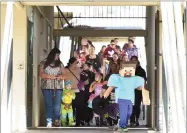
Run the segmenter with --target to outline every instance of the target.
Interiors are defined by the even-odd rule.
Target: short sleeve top
[[[55,79],[56,80],[52,79],[41,79],[41,88],[44,89],[63,89],[63,85],[64,81],[63,80],[59,80]],[[54,67],[53,68],[54,64],[52,64],[48,66],[44,69],[43,70],[44,73],[49,75],[53,75],[55,76],[64,74],[62,73],[62,69],[64,69],[64,66],[62,62],[58,67]],[[43,68],[46,61],[46,59],[40,62],[40,67],[41,67]]]

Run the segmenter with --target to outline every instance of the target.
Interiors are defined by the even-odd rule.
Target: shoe
[[[139,122],[137,121],[135,125],[135,126],[139,126]]]
[[[134,121],[133,123],[132,121],[130,124],[130,127],[134,127],[135,125]]]
[[[73,122],[69,122],[69,126],[75,126],[75,123]]]
[[[128,132],[128,130],[125,126],[125,128],[119,128],[118,131],[123,132]]]
[[[97,126],[99,127],[100,125],[99,117],[95,117],[96,125]]]
[[[83,121],[81,121],[80,124],[81,126],[85,126],[85,122]]]
[[[113,131],[117,131],[118,130],[118,126],[116,125],[113,126]]]
[[[108,127],[110,131],[113,131],[113,126],[110,126]]]
[[[90,126],[90,122],[87,122],[87,126]]]
[[[48,123],[46,127],[49,128],[53,127],[52,126],[52,123]]]
[[[60,126],[60,122],[57,120],[55,120],[54,125],[55,127],[59,127]]]
[[[123,128],[124,133],[125,132],[128,132],[128,129],[127,128]]]

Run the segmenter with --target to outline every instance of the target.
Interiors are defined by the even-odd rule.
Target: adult
[[[136,88],[135,93],[135,103],[133,107],[133,110],[130,121],[132,127],[133,126],[139,126],[139,120],[138,122],[140,114],[140,109],[142,98],[142,92],[141,90],[137,90]],[[144,78],[146,84],[147,79],[145,70],[140,66],[140,63],[137,56],[132,56],[131,58],[131,62],[132,62],[136,63],[136,67],[135,74],[136,76],[140,76],[140,77]]]
[[[115,52],[116,53],[120,56],[119,57],[121,56],[121,51],[122,53],[121,48],[119,45],[116,45]]]
[[[118,38],[114,38],[114,42],[117,47],[119,40]]]
[[[104,53],[104,58],[105,58],[109,61],[111,61],[114,53],[115,53],[115,45],[116,47],[114,40],[111,40],[110,46],[106,48],[106,49]]]
[[[89,45],[82,45],[82,50],[81,51],[85,53],[85,56],[89,55]]]
[[[130,61],[132,56],[137,56],[138,58],[138,49],[134,43],[135,38],[133,37],[129,37],[128,39],[128,43],[126,43],[123,47],[123,51],[126,56],[128,56],[128,58]]]
[[[119,72],[120,66],[120,59],[118,54],[116,53],[114,53],[113,56],[112,60],[110,61],[107,74],[111,71],[110,68],[111,70],[111,66],[113,63],[116,64],[117,69]]]
[[[68,63],[66,67],[65,68],[65,73],[67,77],[67,81],[68,80],[72,81],[72,89],[75,93],[79,92],[79,88],[78,90],[77,85],[79,81],[79,76],[82,70],[81,70],[79,66],[78,68],[78,61],[75,57],[71,57],[73,58],[70,58]]]
[[[69,59],[69,62],[67,66],[66,67],[65,72],[67,76],[67,80],[73,81],[72,82],[72,89],[75,93],[76,96],[72,103],[73,110],[74,114],[74,116],[76,119],[76,125],[79,126],[80,124],[80,120],[84,118],[83,117],[81,110],[82,112],[82,107],[84,110],[85,105],[84,104],[84,94],[79,90],[77,85],[80,80],[80,76],[79,76],[82,70],[78,67],[77,66],[78,61],[77,60],[77,59],[73,57]]]
[[[93,69],[97,72],[99,72],[100,67],[101,69],[101,65],[100,61],[99,56],[95,54],[95,47],[92,45],[90,48],[89,55],[86,56],[86,61],[91,63],[93,67]]]
[[[41,60],[40,67],[41,87],[45,102],[46,120],[47,127],[52,127],[52,120],[54,114],[54,126],[58,126],[61,124],[59,123],[60,115],[61,99],[63,88],[63,80],[65,79],[64,72],[64,67],[62,62],[61,62],[59,57],[61,52],[60,51],[59,49],[55,48],[53,49],[52,49],[47,58],[42,61]],[[54,113],[53,115],[53,111]]]
[[[100,61],[102,67],[103,65],[103,58],[104,52],[106,48],[106,47],[107,46],[103,45],[99,53],[98,54]]]

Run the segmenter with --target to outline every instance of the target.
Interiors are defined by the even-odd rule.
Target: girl
[[[109,129],[112,130],[117,130],[118,119],[119,115],[119,107],[117,103],[115,103],[115,90],[113,90],[110,95],[109,98],[109,103],[108,116],[107,120],[109,125]],[[120,73],[118,72],[119,70],[117,68],[117,64],[115,64],[114,61],[111,65],[110,69],[109,74],[106,75],[104,82],[105,86],[104,84],[103,88],[106,89],[108,88],[107,84],[109,79],[112,74],[116,74]]]
[[[103,90],[102,89],[103,83],[102,85],[103,79],[103,74],[101,73],[97,73],[95,77],[95,81],[91,84],[89,91],[89,92],[93,94],[90,95],[90,97],[88,101],[88,107],[91,108],[92,108],[92,102],[95,97],[102,95]],[[94,114],[94,115],[96,122],[96,126],[102,126],[103,122],[103,116],[100,116],[96,114]]]

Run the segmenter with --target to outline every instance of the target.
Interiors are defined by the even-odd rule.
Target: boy
[[[116,88],[115,93],[116,99],[116,103],[118,103],[119,107],[120,116],[120,120],[119,125],[121,130],[127,132],[128,132],[127,126],[128,124],[128,119],[130,118],[134,101],[134,89],[138,89],[140,90],[143,88],[144,84],[144,79],[138,76],[134,76],[135,72],[135,66],[132,65],[134,64],[129,64],[127,65],[120,68],[122,68],[119,72],[119,74],[113,74],[109,79],[108,84],[109,88],[106,91],[104,95],[104,98],[107,98],[113,89]]]
[[[62,101],[61,108],[62,116],[61,121],[63,126],[67,125],[66,124],[66,118],[68,114],[69,123],[69,126],[73,126],[75,125],[74,122],[73,113],[72,104],[72,100],[75,99],[75,94],[72,90],[72,82],[70,81],[66,81],[65,84],[65,88],[62,94]]]

